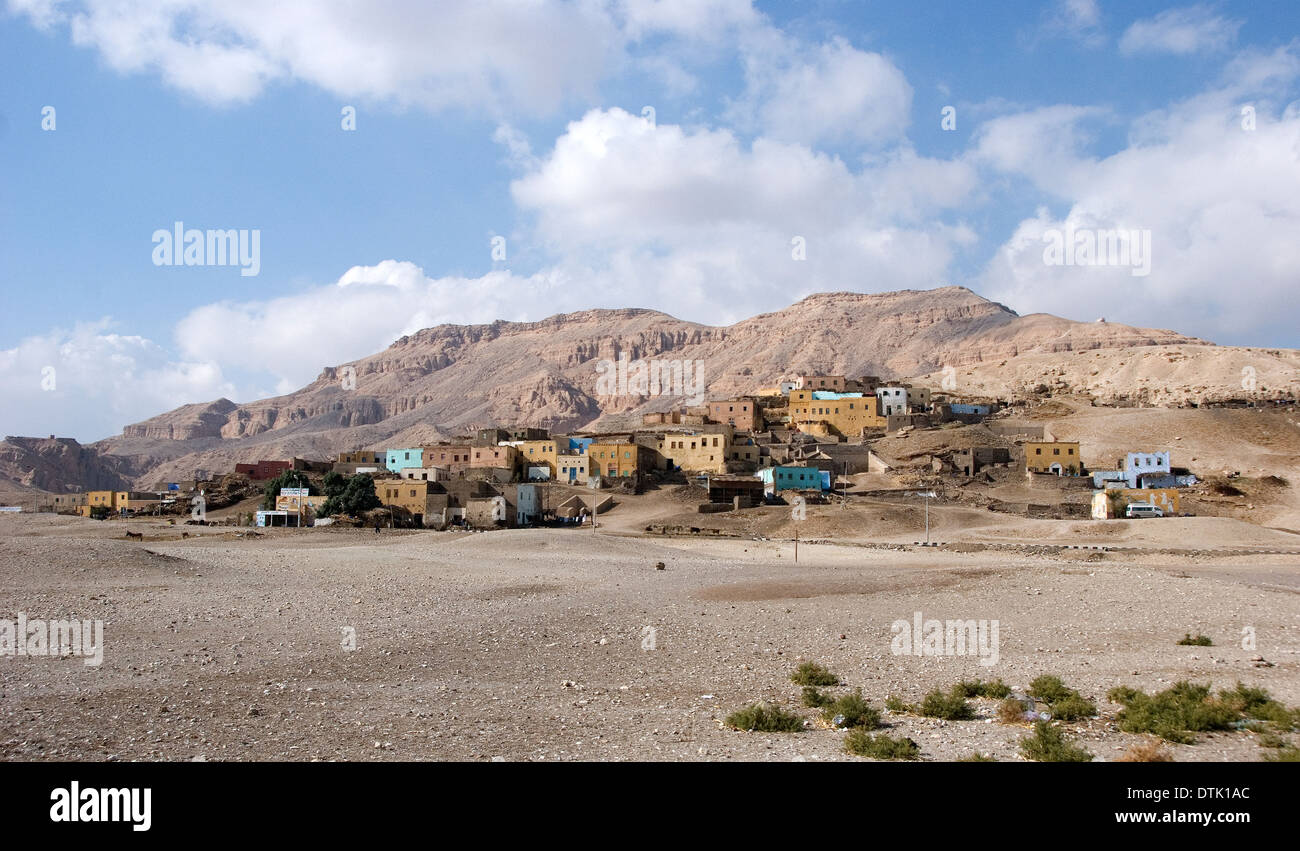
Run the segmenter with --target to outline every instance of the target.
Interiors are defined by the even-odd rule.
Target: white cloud
[[[1078,42],[1087,47],[1094,48],[1102,46],[1106,41],[1100,9],[1096,0],[1058,0],[1046,8],[1041,29],[1043,34],[1050,37],[1064,37]]]
[[[1243,21],[1228,19],[1217,14],[1207,5],[1196,5],[1188,7],[1168,9],[1152,17],[1135,21],[1125,32],[1119,42],[1120,52],[1129,55],[1144,53],[1167,53],[1181,55],[1227,50],[1235,40]]]
[[[1069,200],[1068,212],[1057,217],[1044,209],[1022,222],[985,272],[982,293],[1023,310],[1046,311],[1084,320],[1102,314],[1117,321],[1179,330],[1219,340],[1284,339],[1294,336],[1294,311],[1283,306],[1292,303],[1300,249],[1294,235],[1300,231],[1300,110],[1286,109],[1261,97],[1254,100],[1256,129],[1244,129],[1240,110],[1252,81],[1276,81],[1297,60],[1295,46],[1283,52],[1246,57],[1231,66],[1220,88],[1136,120],[1130,146],[1101,159],[1070,155],[1070,145],[1061,143],[1060,123],[1029,118],[1015,126],[1027,135],[1015,141],[1015,152],[988,159],[998,169],[1027,176],[1039,190]],[[1045,265],[1041,235],[1047,228],[1149,229],[1151,236],[1151,273],[1135,278],[1128,268]],[[990,139],[1006,140],[1016,134],[990,130],[982,147],[995,147]]]
[[[52,433],[91,441],[120,432],[124,424],[144,419],[186,403],[232,395],[235,387],[225,379],[215,359],[174,360],[163,348],[143,337],[113,333],[108,319],[25,338],[12,349],[0,350],[0,390],[5,400],[3,426],[6,434],[43,436]]]
[[[901,140],[909,123],[913,91],[901,70],[890,60],[878,53],[863,51],[838,38],[815,47],[791,40],[774,30],[752,33],[745,41],[743,49],[746,73],[746,91],[731,107],[727,116],[739,126],[759,131],[768,139],[814,145],[825,143],[876,144]]]
[[[254,0],[179,0],[158,4],[119,0],[86,0],[54,6],[25,0],[10,0],[10,8],[46,28],[59,21],[68,27],[75,44],[97,50],[111,67],[122,72],[155,72],[172,87],[209,102],[221,104],[250,100],[272,82],[299,79],[342,97],[370,97],[434,108],[455,107],[491,113],[509,110],[538,114],[553,109],[571,97],[589,98],[608,69],[619,60],[623,41],[608,5],[595,2],[448,0],[434,4],[415,0],[360,4],[338,0],[291,0],[270,4]]]
[[[569,126],[537,169],[511,184],[516,204],[535,216],[537,239],[548,247],[560,268],[590,271],[603,293],[622,293],[633,304],[653,304],[685,318],[713,321],[738,318],[784,305],[806,292],[834,288],[876,290],[939,284],[954,252],[974,239],[968,229],[943,221],[975,188],[975,170],[965,163],[926,159],[904,147],[854,170],[841,160],[800,145],[760,138],[747,147],[730,131],[650,123],[621,109],[594,110]],[[807,260],[792,260],[792,239],[806,240]]]

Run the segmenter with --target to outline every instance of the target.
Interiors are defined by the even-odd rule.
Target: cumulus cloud
[[[1120,52],[1130,55],[1145,53],[1165,53],[1179,55],[1227,50],[1235,40],[1243,21],[1229,19],[1215,13],[1211,6],[1197,5],[1188,7],[1168,9],[1152,17],[1135,21],[1124,33],[1119,42]]]
[[[913,91],[902,72],[891,60],[878,53],[861,50],[838,38],[817,46],[804,45],[772,30],[751,33],[745,45],[746,90],[730,108],[728,117],[739,126],[758,131],[771,140],[808,144],[878,144],[900,140],[909,124]]]
[[[164,348],[143,337],[113,333],[113,323],[106,319],[28,337],[9,350],[0,350],[0,389],[6,401],[4,429],[11,434],[43,436],[51,433],[91,440],[119,433],[123,425],[187,403],[232,395],[236,391],[214,359],[175,359]]]
[[[807,146],[760,138],[745,146],[732,131],[652,123],[619,109],[594,110],[569,126],[537,169],[511,184],[516,205],[534,216],[537,239],[547,246],[561,267],[593,270],[603,292],[620,291],[637,303],[649,302],[689,319],[733,319],[787,304],[793,297],[822,288],[883,289],[936,286],[955,251],[974,238],[968,229],[944,220],[975,189],[976,171],[965,163],[924,158],[905,147],[856,168]],[[806,259],[794,260],[796,238],[806,245]]]
[[[572,97],[589,98],[608,69],[619,61],[623,40],[611,8],[605,3],[545,0],[520,4],[506,0],[446,0],[437,4],[408,0],[363,5],[339,0],[289,0],[272,4],[251,0],[224,0],[220,3],[185,0],[153,4],[122,0],[81,0],[64,4],[10,0],[10,8],[45,29],[65,25],[75,44],[96,50],[112,68],[125,73],[154,72],[172,87],[208,102],[220,104],[248,101],[276,81],[301,80],[342,97],[369,97],[435,108],[456,107],[479,111],[546,112]]]
[[[1250,123],[1242,115],[1242,102],[1253,82],[1276,79],[1294,67],[1295,46],[1279,52],[1247,57],[1232,65],[1219,88],[1134,121],[1133,144],[1106,157],[1073,156],[1059,141],[1059,124],[1030,119],[1018,125],[1023,132],[1038,132],[1042,137],[1019,140],[1020,161],[1010,156],[990,159],[999,170],[1023,174],[1042,191],[1068,200],[1068,210],[1056,216],[1044,209],[1022,222],[984,273],[983,293],[1020,309],[1047,311],[1077,318],[1103,314],[1124,322],[1181,330],[1218,340],[1283,339],[1294,335],[1294,315],[1279,307],[1292,301],[1300,247],[1293,236],[1300,228],[1300,110],[1258,97]],[[1151,232],[1151,268],[1148,276],[1134,277],[1130,267],[1090,265],[1058,266],[1044,262],[1045,232],[1132,229]]]

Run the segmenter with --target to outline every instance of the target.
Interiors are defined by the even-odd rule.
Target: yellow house
[[[887,418],[880,415],[878,398],[873,394],[869,395],[859,392],[847,393],[806,389],[795,389],[789,393],[789,406],[791,423],[801,427],[824,423],[833,431],[851,438],[859,437],[865,428],[886,428]]]
[[[531,440],[518,442],[515,446],[520,462],[526,467],[545,466],[549,469],[552,480],[557,477],[558,470],[557,466],[562,442],[567,449],[568,441],[561,441],[553,439]]]
[[[112,490],[87,491],[85,503],[77,507],[78,513],[85,517],[90,517],[92,509],[99,507],[107,508],[111,512],[115,512],[117,508],[116,499],[117,493]]]
[[[1080,444],[1076,442],[1054,441],[1050,442],[1026,442],[1024,446],[1025,468],[1028,473],[1044,473],[1073,476],[1081,475],[1083,470],[1080,453]]]
[[[732,437],[729,431],[718,433],[665,433],[658,436],[656,449],[668,462],[684,471],[699,472],[725,473],[727,461],[730,456]]]
[[[594,442],[588,447],[588,454],[590,475],[609,477],[630,477],[635,478],[653,468],[653,450],[635,443],[625,442],[598,443]]]

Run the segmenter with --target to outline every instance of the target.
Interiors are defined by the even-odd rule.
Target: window
[[[1053,449],[1053,454],[1059,456],[1060,452],[1060,448],[1058,447]]]
[[[1042,451],[1041,447],[1037,447],[1036,449],[1035,447],[1035,454],[1037,455],[1041,455]]]

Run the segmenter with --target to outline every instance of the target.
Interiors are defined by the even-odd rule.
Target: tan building
[[[730,425],[739,430],[752,431],[761,431],[763,424],[761,414],[753,398],[741,398],[708,402],[709,418],[715,422]]]
[[[1030,441],[1023,445],[1025,468],[1028,473],[1045,473],[1059,475],[1077,476],[1082,474],[1083,470],[1080,453],[1080,444],[1076,442],[1055,441],[1051,442]]]
[[[657,436],[656,450],[663,459],[666,469],[679,468],[683,471],[721,473],[726,472],[732,436],[729,431],[718,433],[701,433],[667,432]]]
[[[616,478],[637,478],[654,468],[654,450],[636,443],[625,441],[623,442],[593,442],[588,449],[589,475]]]
[[[806,426],[824,423],[832,431],[850,438],[860,437],[864,428],[886,428],[887,418],[880,415],[879,401],[875,395],[859,392],[847,393],[798,389],[790,392],[789,401],[791,423],[805,431],[819,431]]]
[[[448,504],[448,494],[440,483],[422,480],[388,479],[376,482],[376,494],[383,505],[401,508],[410,513],[417,525],[424,525],[427,518],[435,517],[441,519],[444,509]]]
[[[807,390],[823,390],[835,392],[843,392],[846,387],[846,375],[801,375],[796,377],[796,389]]]
[[[359,451],[344,453],[340,453],[335,463],[348,464],[354,464],[364,466],[376,466],[383,469],[387,463],[387,450],[377,450],[375,451]]]
[[[513,471],[519,466],[519,454],[517,449],[510,445],[497,445],[495,446],[474,446],[470,448],[471,454],[471,460],[470,467],[476,468],[480,467],[505,468]]]
[[[81,508],[87,504],[87,494],[83,493],[72,493],[70,494],[55,494],[52,498],[52,508],[56,513],[73,512],[81,513]]]
[[[116,495],[115,491],[99,490],[86,492],[86,500],[84,504],[78,507],[78,512],[87,517],[91,516],[91,511],[98,507],[106,508],[110,511],[116,511]]]
[[[557,457],[557,480],[561,482],[568,482],[573,484],[586,485],[589,471],[589,460],[587,454],[564,454]]]
[[[525,440],[514,444],[521,464],[526,467],[544,466],[548,468],[551,479],[556,479],[558,472],[558,461],[562,448],[568,449],[568,440],[549,439],[541,440]]]
[[[452,476],[459,476],[471,467],[475,465],[472,460],[472,452],[474,447],[467,443],[458,444],[440,444],[423,447],[422,463],[427,466],[437,466],[448,470]]]
[[[438,482],[450,481],[452,477],[450,472],[447,468],[434,466],[429,467],[409,468],[403,469],[399,474],[402,479]]]

